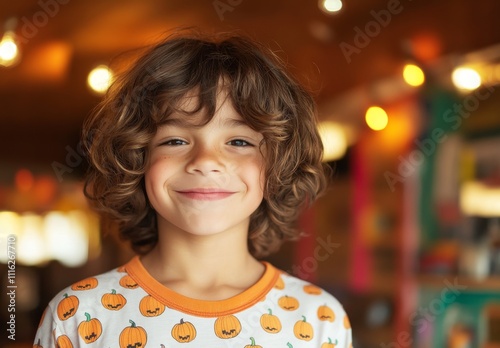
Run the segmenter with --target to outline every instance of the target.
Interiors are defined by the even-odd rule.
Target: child
[[[312,202],[326,185],[321,142],[316,128],[313,98],[286,73],[282,64],[272,53],[247,39],[236,37],[179,36],[171,37],[151,49],[114,83],[101,105],[85,125],[83,135],[90,165],[84,192],[97,210],[119,222],[122,236],[130,241],[138,255],[122,267],[76,283],[64,290],[50,302],[34,340],[42,347],[225,347],[318,347],[324,343],[340,347],[352,347],[350,324],[342,307],[335,298],[323,290],[255,259],[275,252],[282,242],[297,238],[296,219],[305,202]]]

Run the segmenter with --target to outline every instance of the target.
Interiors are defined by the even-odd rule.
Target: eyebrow
[[[160,125],[163,126],[171,126],[183,128],[197,127],[201,127],[202,125],[195,124],[191,122],[184,118],[173,117],[167,120]],[[222,121],[221,126],[231,128],[246,127],[250,127],[244,120],[231,118],[227,118]]]

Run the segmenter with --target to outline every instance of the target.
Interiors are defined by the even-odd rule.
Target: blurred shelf
[[[446,279],[446,281],[452,284],[458,284],[461,286],[465,286],[468,288],[464,291],[500,291],[500,276],[489,277],[482,279],[476,279],[468,277],[451,275],[430,275],[428,274],[424,275],[422,274],[417,277],[417,279],[420,285],[425,287],[440,288],[447,285],[444,283]]]

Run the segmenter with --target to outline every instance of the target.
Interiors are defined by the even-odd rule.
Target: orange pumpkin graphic
[[[101,336],[102,332],[102,325],[98,319],[92,318],[89,313],[85,312],[86,320],[81,322],[78,326],[78,332],[80,336],[86,344],[94,342]]]
[[[303,290],[305,293],[313,295],[318,295],[322,293],[322,289],[314,285],[310,284],[306,285],[304,285]]]
[[[333,322],[335,319],[335,315],[332,309],[325,304],[319,307],[318,306],[317,314],[318,318],[322,321],[328,321]]]
[[[282,327],[281,323],[278,317],[272,314],[272,310],[268,308],[269,314],[263,314],[260,319],[260,323],[262,328],[267,332],[272,334],[280,332]]]
[[[127,302],[124,296],[116,293],[116,289],[115,291],[113,288],[111,293],[107,293],[102,296],[101,301],[102,305],[107,309],[116,311],[122,309],[125,305]]]
[[[75,283],[71,286],[71,289],[76,291],[87,290],[88,290],[96,288],[98,284],[98,280],[94,277],[90,277]]]
[[[193,324],[189,322],[185,322],[181,318],[179,324],[175,324],[172,329],[171,332],[172,337],[177,341],[181,343],[184,343],[193,341],[196,337],[196,330]]]
[[[350,329],[351,327],[351,325],[349,319],[347,315],[345,315],[343,320],[343,324],[346,329]]]
[[[247,345],[243,348],[262,348],[262,346],[258,345],[255,344],[255,339],[252,337],[250,337],[251,343],[250,345]]]
[[[274,288],[281,290],[285,288],[285,285],[283,280],[281,276],[279,276],[274,286]]]
[[[63,321],[75,315],[75,314],[78,309],[79,305],[79,301],[77,297],[73,295],[69,296],[67,295],[69,294],[64,294],[64,299],[62,300],[58,303],[57,312],[59,319]]]
[[[67,335],[62,335],[58,337],[56,343],[57,341],[57,348],[73,348],[73,345],[70,339]]]
[[[164,311],[165,309],[165,305],[160,302],[150,295],[146,295],[148,296],[143,297],[140,302],[139,307],[141,314],[147,317],[152,317],[161,315]]]
[[[314,336],[313,329],[312,325],[306,321],[306,317],[302,316],[303,320],[300,320],[295,323],[294,328],[294,334],[297,338],[301,340],[310,341],[313,337]]]
[[[120,279],[119,284],[123,287],[129,289],[135,289],[139,286],[135,280],[131,277],[129,275],[125,275]]]
[[[217,337],[224,339],[232,338],[237,336],[241,331],[241,324],[237,317],[233,315],[228,315],[226,316],[218,317],[214,324],[214,330]]]
[[[131,326],[123,329],[119,336],[119,344],[120,348],[145,347],[147,342],[147,334],[145,329],[141,327],[136,326],[135,321],[129,320]]]
[[[283,309],[288,311],[292,311],[297,309],[299,306],[299,302],[296,298],[285,295],[285,296],[280,297],[278,301],[278,305]]]
[[[331,339],[332,338],[328,337],[328,342],[323,343],[321,346],[321,348],[335,348],[335,345],[336,347],[338,341],[336,340],[335,339],[335,343],[332,343]]]

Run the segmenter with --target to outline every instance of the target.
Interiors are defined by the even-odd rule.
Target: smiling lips
[[[185,190],[181,190],[175,191],[178,193],[187,198],[198,200],[210,201],[223,199],[228,197],[234,194],[234,191],[228,191],[223,189],[217,188],[196,188],[194,189]]]

